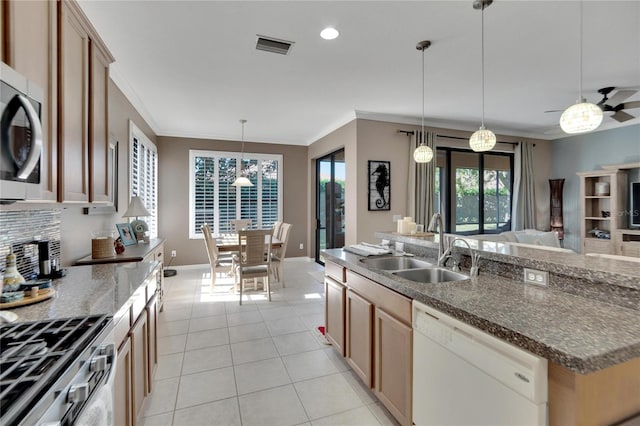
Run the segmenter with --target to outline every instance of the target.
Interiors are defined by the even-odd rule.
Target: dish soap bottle
[[[14,291],[18,289],[25,281],[23,277],[19,272],[16,266],[16,256],[11,250],[6,259],[6,268],[4,273],[3,282],[3,291]]]

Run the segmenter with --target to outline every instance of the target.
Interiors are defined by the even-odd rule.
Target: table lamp
[[[131,225],[135,233],[137,241],[145,241],[145,234],[148,230],[148,225],[144,221],[139,219],[139,217],[143,217],[151,215],[145,207],[140,197],[138,196],[132,196],[130,202],[129,207],[123,215],[124,218],[134,217],[137,219],[133,221],[132,220]]]

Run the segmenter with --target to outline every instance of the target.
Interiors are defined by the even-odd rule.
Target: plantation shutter
[[[149,228],[149,237],[156,238],[158,234],[157,211],[157,150],[154,144],[144,136],[140,130],[130,121],[132,131],[131,148],[131,179],[130,196],[139,196],[144,204],[145,208],[149,211],[150,215],[141,219],[145,221]]]
[[[238,153],[190,150],[190,238],[201,238],[200,226],[206,222],[211,226],[215,234],[232,233],[231,221],[238,219],[251,219],[253,229],[268,229],[282,216],[281,171],[282,155],[244,154],[242,161]],[[242,173],[255,185],[251,187],[235,187],[230,185]]]

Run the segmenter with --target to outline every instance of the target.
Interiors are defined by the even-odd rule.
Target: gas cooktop
[[[0,325],[0,424],[7,425],[20,424],[27,418],[38,418],[38,412],[45,412],[55,399],[56,392],[66,385],[81,366],[82,355],[94,345],[100,342],[99,336],[110,324],[111,318],[106,315],[94,316]]]

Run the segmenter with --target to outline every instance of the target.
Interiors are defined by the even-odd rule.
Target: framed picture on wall
[[[390,210],[390,161],[370,161],[368,163],[368,211],[386,211]]]

